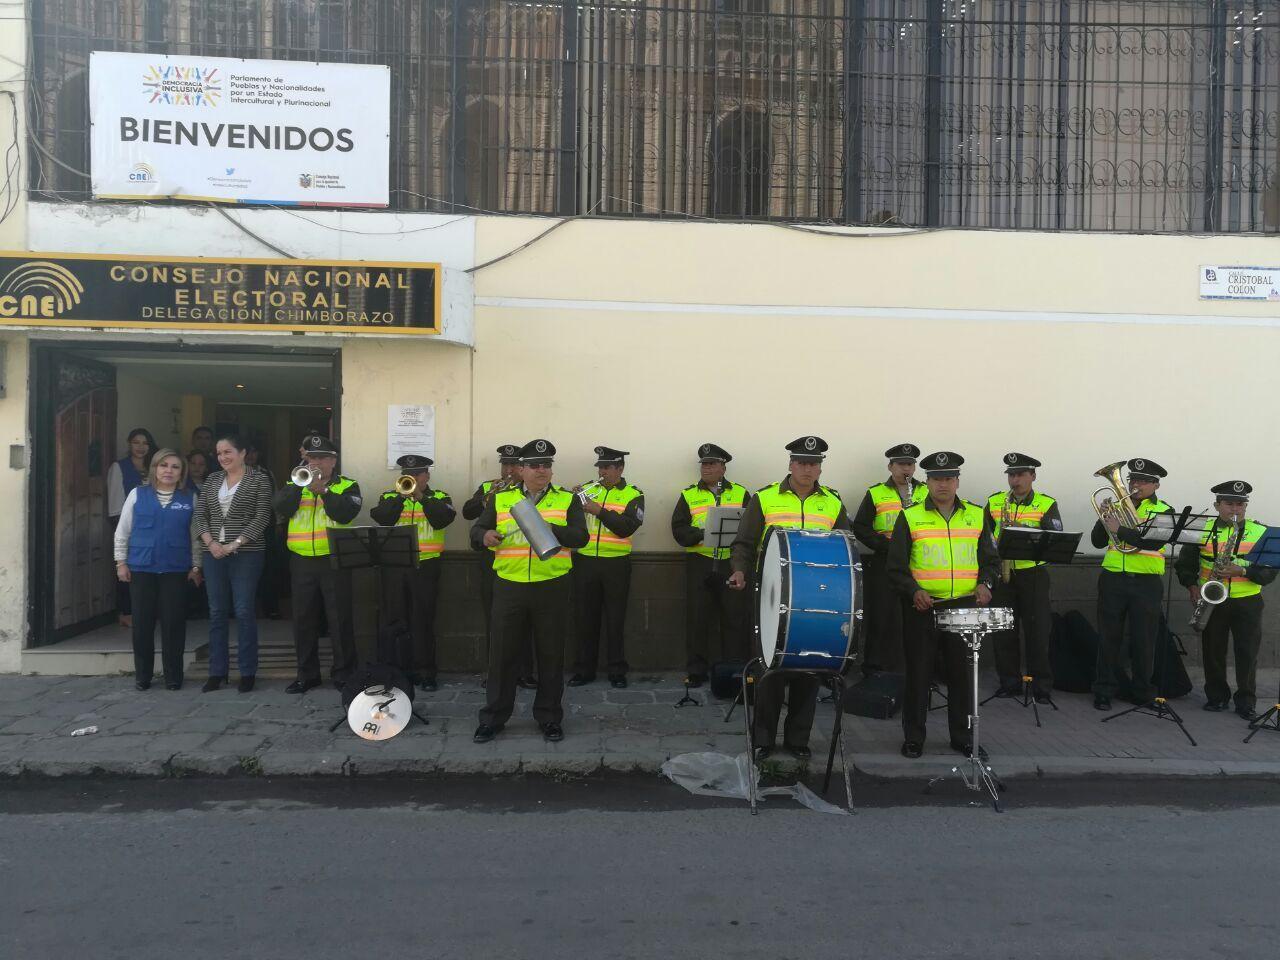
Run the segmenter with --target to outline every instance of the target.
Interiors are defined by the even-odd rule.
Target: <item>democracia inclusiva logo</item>
[[[0,318],[53,319],[72,309],[81,302],[85,289],[79,279],[66,267],[48,261],[32,261],[16,267],[0,279]]]
[[[135,183],[155,183],[159,181],[154,168],[150,165],[144,162],[139,162],[133,166],[127,176],[129,181]]]
[[[149,103],[161,103],[179,106],[216,107],[222,96],[222,80],[218,68],[196,67],[182,67],[161,64],[152,66],[143,74],[143,91]]]

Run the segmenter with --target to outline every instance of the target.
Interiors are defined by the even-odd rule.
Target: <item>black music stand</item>
[[[417,528],[406,525],[382,526],[372,525],[328,529],[331,565],[341,571],[372,569],[375,574],[375,656],[379,661],[393,665],[406,673],[412,669],[412,651],[403,649],[382,649],[383,639],[382,603],[385,597],[382,573],[385,568],[408,570],[415,568],[418,562]],[[411,713],[425,725],[429,723],[427,717],[415,708]],[[346,721],[346,712],[329,728],[332,733]]]
[[[1280,528],[1268,528],[1249,553],[1248,558],[1251,564],[1273,568],[1280,567]],[[1273,705],[1257,719],[1249,724],[1250,732],[1242,741],[1247,744],[1261,730],[1265,729],[1274,732],[1280,732],[1280,690]]]
[[[729,548],[737,534],[743,510],[740,506],[731,505],[723,506],[718,503],[708,512],[707,522],[704,526],[703,545],[713,548],[712,569],[706,580],[706,587],[727,590],[726,579],[719,571],[721,558],[715,555],[719,550]],[[690,692],[689,677],[686,672],[684,684],[684,696],[673,705],[678,709],[687,704],[701,705],[701,701],[691,696]],[[737,701],[736,697],[724,719],[727,722]]]
[[[1003,561],[1031,561],[1061,564],[1071,564],[1083,533],[1071,533],[1048,529],[1012,526],[1005,526],[1001,530],[998,542],[999,555]],[[1019,660],[1020,694],[1013,698],[1025,708],[1031,706],[1037,728],[1042,726],[1032,688],[1034,677],[1027,672],[1026,639],[1022,624],[1015,619],[1014,628],[1018,638]],[[998,690],[978,705],[984,705],[1000,695]],[[1049,692],[1048,702],[1055,712],[1059,709]]]

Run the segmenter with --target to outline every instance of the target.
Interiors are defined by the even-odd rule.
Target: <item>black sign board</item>
[[[187,258],[0,252],[0,325],[40,326],[64,328],[129,328],[271,332],[286,331],[374,334],[436,334],[440,332],[441,265],[397,262]]]

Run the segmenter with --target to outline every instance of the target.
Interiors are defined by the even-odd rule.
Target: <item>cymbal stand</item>
[[[971,736],[970,757],[951,768],[950,772],[959,776],[969,790],[977,792],[985,791],[990,795],[994,810],[1002,813],[1002,805],[998,794],[1006,789],[989,764],[981,759],[979,735],[979,705],[978,698],[979,676],[979,652],[986,629],[974,628],[959,634],[969,650],[972,670],[971,684],[973,712],[969,717]],[[931,790],[934,784],[943,780],[945,776],[931,779],[925,791]]]

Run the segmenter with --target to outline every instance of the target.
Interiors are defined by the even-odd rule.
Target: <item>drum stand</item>
[[[1252,721],[1249,725],[1251,731],[1242,741],[1247,744],[1259,730],[1265,729],[1275,732],[1280,732],[1280,692],[1274,705],[1270,708],[1256,720]]]
[[[978,699],[979,677],[979,653],[986,630],[970,630],[959,634],[969,650],[972,669],[971,680],[973,711],[969,718],[972,738],[969,758],[953,767],[950,772],[959,776],[969,790],[977,792],[986,791],[990,796],[995,812],[1003,812],[999,795],[1005,788],[988,763],[981,759],[979,736],[979,703]],[[925,792],[930,791],[934,784],[944,780],[945,776],[931,779]]]
[[[757,803],[759,770],[754,757],[755,746],[753,736],[754,698],[747,698],[748,684],[753,684],[757,680],[750,673],[758,664],[761,671],[760,680],[772,673],[816,673],[815,671],[773,670],[766,669],[762,657],[756,657],[747,663],[743,668],[741,697],[744,709],[747,747],[747,760],[751,770],[747,784],[748,798],[752,815],[758,815]],[[832,672],[817,674],[826,683],[836,703],[835,715],[822,792],[824,796],[829,788],[837,749],[839,753],[846,796],[846,809],[852,811],[852,795],[850,775],[845,755],[842,737],[844,679],[842,674]]]

